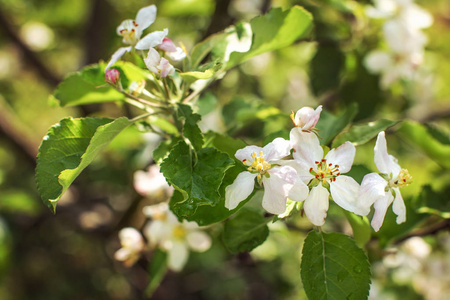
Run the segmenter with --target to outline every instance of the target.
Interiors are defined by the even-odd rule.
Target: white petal
[[[186,56],[186,54],[182,48],[180,47],[176,47],[176,51],[172,52],[166,52],[166,55],[173,61],[179,61],[183,60]]]
[[[174,241],[172,245],[171,249],[169,249],[168,258],[168,265],[170,269],[177,272],[182,270],[187,261],[189,253],[187,247],[183,242],[175,241]]]
[[[161,243],[162,239],[166,236],[171,232],[171,228],[169,224],[165,222],[158,220],[154,220],[149,223],[143,228],[143,232],[145,236],[149,242],[150,246],[155,246]]]
[[[364,215],[364,211],[359,208],[357,202],[360,186],[352,177],[341,175],[336,178],[336,181],[330,183],[330,189],[331,195],[335,203],[336,203],[343,208],[351,212],[355,213],[359,215]]]
[[[355,156],[356,150],[353,144],[349,142],[345,142],[345,143],[338,147],[329,151],[325,158],[327,162],[335,165],[339,165],[339,173],[347,173],[351,168]]]
[[[143,209],[143,213],[146,217],[151,218],[158,219],[165,218],[169,210],[169,206],[167,202],[163,202],[158,204],[149,206],[145,206]]]
[[[160,75],[162,77],[166,77],[171,74],[174,73],[174,67],[170,64],[168,60],[162,57],[159,65]]]
[[[323,150],[317,137],[314,133],[303,132],[297,128],[293,128],[290,133],[290,139],[294,150],[293,155],[294,159],[302,166],[309,171],[310,166],[316,169],[315,161],[320,161],[323,157]]]
[[[313,128],[314,128],[320,117],[320,114],[322,110],[322,105],[320,105],[314,110],[313,108],[309,107],[304,107],[297,111],[296,115],[295,113],[295,118],[296,126],[300,127],[303,130],[309,130]]]
[[[128,47],[123,47],[118,49],[112,56],[110,61],[107,65],[105,69],[105,71],[108,69],[116,62],[127,52],[131,51],[132,47],[130,46]]]
[[[386,22],[383,27],[383,31],[387,42],[393,52],[403,54],[414,52],[420,50],[425,45],[427,40],[425,35],[419,30],[414,28],[408,28],[407,24],[397,19],[393,19]]]
[[[234,182],[230,185],[226,187],[225,192],[225,207],[231,210],[237,207],[241,201],[245,200],[252,192],[254,188],[256,174],[253,174],[249,172],[241,172],[236,178]]]
[[[136,17],[136,20],[135,20],[138,25],[138,27],[141,32],[150,26],[155,21],[156,17],[157,9],[155,5],[150,5],[139,10]]]
[[[367,215],[370,211],[370,207],[379,199],[385,197],[385,188],[388,182],[379,175],[380,174],[374,173],[369,174],[365,175],[362,181],[358,198],[358,206],[363,213],[363,215]]]
[[[394,213],[397,215],[396,222],[398,224],[402,223],[406,221],[406,209],[403,198],[402,197],[399,188],[393,188],[393,191],[394,189],[396,195],[395,198],[393,202],[393,206],[392,208]]]
[[[288,198],[294,201],[299,201],[297,202],[303,201],[306,199],[309,193],[309,189],[307,185],[300,179],[298,179],[294,184],[290,190],[288,196]]]
[[[274,214],[282,214],[286,209],[287,196],[295,181],[294,177],[296,174],[295,170],[290,167],[286,166],[276,167],[269,170],[270,178],[264,177],[263,178],[264,194],[263,198],[262,203],[263,208],[268,212]]]
[[[391,55],[386,52],[378,50],[376,50],[371,52],[365,57],[364,61],[364,65],[367,69],[370,72],[376,74],[384,72],[387,68],[393,64],[392,58]]]
[[[385,136],[385,132],[383,131],[378,134],[378,135],[375,147],[374,148],[374,161],[377,167],[380,172],[388,175],[392,173],[395,178],[401,170],[400,166],[396,163],[396,159],[392,156],[387,153],[387,146]]]
[[[189,246],[192,250],[199,252],[203,252],[207,250],[211,247],[211,239],[209,235],[202,231],[192,231],[187,234],[186,239]]]
[[[159,55],[158,51],[153,48],[150,48],[147,56],[144,60],[145,63],[148,69],[153,72],[157,74],[159,73],[159,71],[157,67],[159,66],[161,59],[160,55]]]
[[[281,159],[289,155],[290,153],[291,146],[290,142],[282,138],[277,138],[272,141],[274,142],[269,143],[265,146],[264,146],[262,150],[264,154],[265,160],[266,161],[268,162]]]
[[[417,29],[421,29],[430,27],[433,23],[433,19],[432,15],[422,8],[415,4],[411,4],[406,8],[402,11],[402,13],[400,17],[407,23],[409,27]]]
[[[372,226],[375,231],[379,231],[380,228],[384,220],[387,209],[392,202],[393,201],[393,197],[390,191],[389,191],[385,193],[385,197],[378,199],[374,204],[375,212],[372,220],[371,223]]]
[[[310,191],[309,195],[306,199],[304,205],[304,210],[306,215],[311,222],[312,223],[317,226],[321,226],[325,223],[325,219],[327,215],[327,211],[329,206],[329,191],[320,184],[315,187]]]
[[[116,260],[121,261],[125,261],[131,257],[132,255],[132,254],[129,249],[125,248],[121,248],[115,252],[114,257]]]
[[[314,177],[309,171],[310,166],[302,165],[299,164],[297,160],[280,160],[275,162],[275,163],[280,165],[283,166],[289,166],[296,170],[297,174],[297,176],[301,181],[305,183],[309,183],[310,180],[314,178]]]
[[[144,246],[144,242],[141,234],[139,231],[132,227],[127,227],[120,230],[119,235],[120,242],[123,248],[127,248],[133,251],[140,251]]]
[[[155,47],[163,42],[163,40],[168,34],[168,29],[164,29],[163,31],[157,31],[150,33],[144,37],[136,44],[135,48],[139,50],[146,50]]]
[[[261,151],[263,150],[263,148],[256,146],[252,145],[250,146],[246,146],[245,148],[237,150],[236,154],[235,152],[235,157],[241,161],[246,160],[253,161],[253,158],[251,157],[252,153],[256,153],[258,157],[259,156]]]

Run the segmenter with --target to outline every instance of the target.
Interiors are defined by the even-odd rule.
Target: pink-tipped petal
[[[290,142],[282,138],[276,138],[276,139],[266,145],[262,150],[264,154],[265,160],[266,161],[268,162],[281,159],[289,155],[291,147]]]
[[[162,43],[164,38],[168,35],[168,29],[164,29],[163,31],[157,31],[150,33],[144,37],[136,44],[135,48],[139,50],[147,50],[151,48],[155,47]]]
[[[294,150],[293,155],[294,158],[300,165],[309,170],[310,167],[316,168],[315,161],[320,161],[323,157],[323,150],[317,137],[314,133],[303,132],[297,128],[293,128],[290,133],[290,138],[292,146]]]

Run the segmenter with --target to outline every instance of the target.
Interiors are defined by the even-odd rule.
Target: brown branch
[[[426,228],[421,229],[411,233],[399,239],[395,242],[395,244],[399,244],[412,237],[421,237],[430,235],[434,235],[441,231],[450,231],[450,219],[446,219],[446,220],[440,222],[432,225]]]

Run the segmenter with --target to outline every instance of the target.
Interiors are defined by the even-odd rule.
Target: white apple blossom
[[[135,20],[128,19],[123,21],[117,28],[117,34],[123,37],[123,43],[130,45],[131,46],[119,48],[112,56],[110,61],[105,68],[106,70],[112,66],[116,62],[126,53],[131,51],[133,47],[139,50],[147,50],[154,47],[162,43],[164,38],[168,35],[168,29],[164,29],[163,31],[156,31],[148,34],[141,39],[142,32],[151,25],[155,21],[157,9],[155,5],[150,5],[139,10]]]
[[[385,132],[379,132],[374,150],[374,161],[380,173],[371,173],[366,175],[363,179],[359,195],[360,202],[359,203],[360,208],[363,212],[363,215],[367,215],[370,211],[370,206],[374,203],[375,212],[371,224],[375,231],[379,230],[383,222],[388,207],[393,203],[393,210],[397,217],[396,221],[398,225],[406,221],[406,208],[402,197],[399,188],[406,186],[412,182],[412,178],[406,169],[401,169],[397,162],[396,158],[388,154],[385,136]]]
[[[293,154],[294,160],[286,162],[297,170],[299,176],[311,189],[305,200],[304,207],[305,214],[314,225],[319,226],[324,224],[329,204],[329,195],[340,206],[349,211],[360,215],[362,211],[357,204],[357,198],[359,190],[359,184],[351,177],[342,174],[350,171],[355,155],[355,148],[352,143],[347,142],[335,149],[330,150],[324,157],[324,152],[316,135],[312,133],[307,133],[299,134],[297,130],[292,130],[290,137],[294,150]]]
[[[248,146],[236,152],[235,157],[241,161],[248,167],[248,171],[241,172],[232,184],[226,187],[225,192],[225,207],[231,210],[237,207],[241,201],[245,200],[254,191],[255,179],[265,188],[262,204],[263,208],[270,213],[275,214],[282,214],[286,209],[287,198],[296,201],[303,201],[308,193],[308,188],[298,177],[295,169],[289,166],[281,166],[277,165],[277,161],[289,155],[291,147],[289,142],[281,138],[277,138],[273,141],[262,148],[257,146]]]
[[[365,57],[364,64],[369,71],[374,74],[381,74],[381,81],[380,83],[382,88],[387,88],[400,79],[413,80],[415,77],[417,69],[419,68],[423,61],[423,52],[416,52],[401,54],[397,54],[390,52],[378,50],[374,50]]]
[[[144,207],[144,214],[152,219],[144,229],[144,233],[152,247],[157,246],[168,253],[168,264],[169,268],[175,271],[180,271],[186,263],[189,255],[189,249],[198,252],[203,252],[210,248],[211,244],[211,239],[207,234],[200,230],[198,225],[194,222],[186,222],[188,221],[179,222],[175,215],[170,211],[167,203],[160,203],[162,204]]]
[[[408,28],[415,29],[422,29],[431,26],[433,20],[431,15],[425,10],[415,4],[413,0],[374,0],[375,6],[369,6],[366,10],[367,15],[372,18],[397,19],[404,23]]]
[[[148,69],[154,73],[159,75],[162,77],[167,77],[167,76],[172,74],[175,70],[168,60],[160,56],[160,55],[157,50],[153,49],[155,48],[150,48],[148,54],[148,55],[144,60],[145,63]]]
[[[177,47],[170,38],[165,37],[160,45],[157,46],[157,49],[164,51],[165,51],[166,55],[173,61],[179,61],[183,60],[186,56],[185,52],[181,47]]]
[[[377,74],[381,74],[381,88],[387,88],[397,81],[402,79],[410,81],[414,79],[419,68],[423,64],[424,47],[427,42],[427,38],[421,30],[430,26],[433,21],[432,17],[429,13],[418,6],[411,0],[376,0],[374,8],[371,6],[367,8],[366,12],[369,17],[386,19],[383,25],[383,33],[387,48],[386,50],[376,50],[369,53],[364,62],[367,69],[372,73]]]
[[[173,192],[173,187],[169,186],[164,176],[160,171],[160,167],[156,164],[151,166],[145,171],[139,170],[134,173],[134,188],[140,195],[145,196],[150,196],[157,193],[162,191],[166,192],[169,197]]]
[[[116,251],[114,256],[116,260],[124,262],[124,265],[128,267],[134,264],[139,258],[141,254],[145,247],[145,244],[142,236],[140,232],[134,228],[130,227],[121,229],[119,233],[119,237],[121,245],[121,248],[117,251]]]

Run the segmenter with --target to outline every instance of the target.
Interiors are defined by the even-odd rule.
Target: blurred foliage
[[[352,9],[357,1],[263,0],[246,1],[164,0],[157,1],[81,0],[0,0],[0,132],[0,299],[144,299],[148,266],[144,259],[128,270],[113,260],[114,251],[118,249],[117,230],[129,225],[141,228],[145,221],[140,208],[159,199],[141,199],[132,188],[133,172],[151,163],[153,150],[160,142],[134,129],[125,129],[78,179],[60,200],[58,213],[55,217],[41,204],[34,182],[35,156],[40,141],[50,126],[67,116],[132,116],[134,111],[124,104],[107,103],[78,107],[57,107],[49,96],[62,78],[88,64],[107,59],[122,43],[115,30],[121,20],[133,18],[140,7],[151,4],[158,4],[158,20],[150,29],[170,28],[170,37],[191,49],[195,43],[241,19],[248,21],[271,6],[287,8],[295,4],[304,6],[314,17],[313,31],[302,43],[258,56],[231,70],[199,100],[204,131],[212,129],[233,135],[236,143],[269,140],[271,136],[286,136],[291,125],[286,118],[291,110],[322,104],[333,113],[324,113],[318,126],[324,135],[323,145],[343,138],[335,135],[345,128],[347,137],[359,132],[372,136],[366,125],[380,117],[388,120],[375,126],[395,133],[387,136],[390,150],[411,173],[415,183],[402,191],[408,210],[407,222],[398,226],[390,209],[383,227],[366,245],[375,276],[372,286],[374,299],[441,299],[448,293],[450,240],[448,232],[439,232],[448,227],[449,209],[441,203],[448,199],[449,182],[450,90],[448,79],[450,75],[450,6],[447,0],[416,1],[434,15],[434,25],[426,31],[429,38],[425,64],[434,77],[433,98],[421,100],[403,93],[402,85],[387,91],[380,90],[377,76],[369,74],[362,64],[363,57],[378,44],[376,30],[370,27],[359,9]],[[300,246],[312,225],[298,213],[283,223],[268,224],[270,232],[265,243],[250,253],[231,255],[221,243],[222,228],[212,227],[209,232],[216,239],[211,249],[202,254],[193,254],[185,270],[180,273],[169,272],[155,292],[153,299],[306,299],[299,273]],[[407,238],[426,233],[435,228],[423,241],[433,251],[408,276],[402,275],[404,266],[398,259],[406,251]],[[373,140],[363,139],[358,150],[352,175],[373,170]],[[346,233],[352,232],[340,209],[332,203],[325,226]],[[205,143],[212,142],[234,154],[234,145],[221,137],[205,134]],[[388,264],[381,254],[391,251],[389,247],[397,247],[395,264]],[[327,120],[339,120],[339,128],[327,127]],[[412,120],[396,125],[392,122],[406,117]],[[359,123],[347,128],[351,119]],[[222,9],[223,2],[228,4],[228,9]],[[21,45],[12,36],[20,38]],[[31,56],[24,49],[31,49]]]

